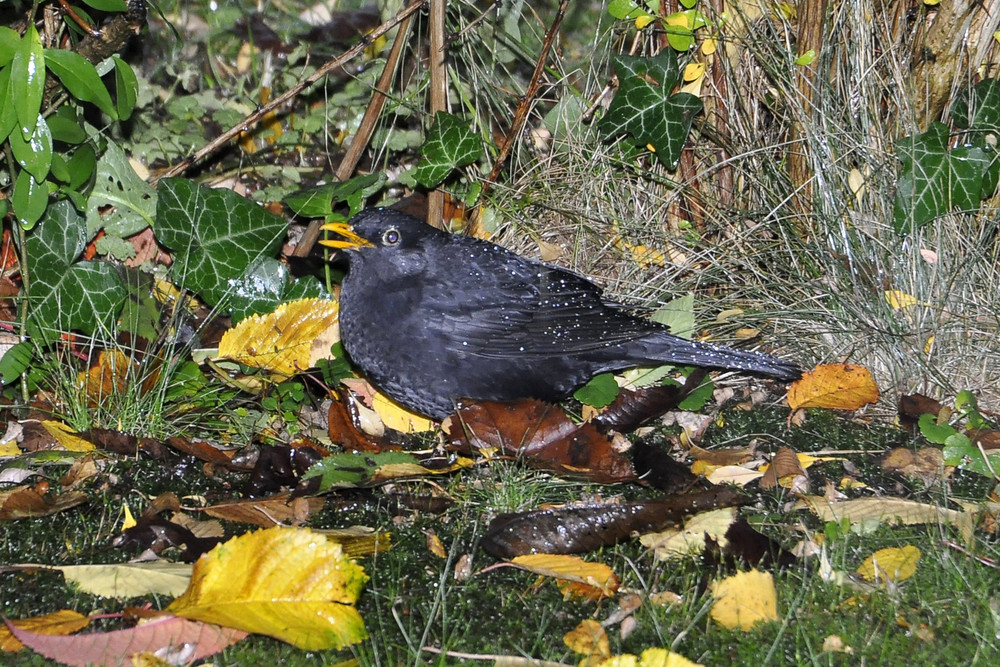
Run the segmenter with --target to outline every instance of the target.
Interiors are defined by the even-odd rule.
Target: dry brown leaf
[[[862,366],[843,364],[825,364],[817,367],[792,384],[788,392],[788,402],[793,411],[802,408],[821,408],[845,410],[855,410],[863,406],[878,401],[879,391],[868,369]]]
[[[710,611],[711,618],[725,627],[732,629],[737,628],[747,631],[756,623],[777,620],[776,593],[773,578],[770,573],[753,570],[747,572],[743,572],[712,583],[709,587],[715,600]]]
[[[280,377],[287,377],[312,367],[320,359],[328,358],[330,346],[339,341],[338,312],[338,303],[334,301],[312,298],[297,300],[279,305],[272,313],[265,315],[255,315],[245,319],[224,334],[219,345],[219,357],[231,359],[252,367],[263,369]]]
[[[897,520],[907,525],[934,523],[938,522],[956,526],[967,544],[973,537],[975,510],[959,511],[902,499],[881,497],[863,498],[838,502],[832,502],[821,496],[804,496],[795,503],[792,509],[810,509],[824,521],[839,521],[846,517],[852,525],[857,525],[864,529],[872,529],[882,524]]]
[[[765,471],[760,483],[761,489],[768,490],[773,489],[780,484],[785,488],[791,488],[793,479],[800,476],[805,477],[806,473],[799,461],[796,452],[789,447],[781,446],[777,451]]]

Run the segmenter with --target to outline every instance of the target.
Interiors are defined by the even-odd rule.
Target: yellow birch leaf
[[[45,420],[40,423],[45,429],[60,445],[68,451],[77,452],[87,452],[96,450],[96,446],[77,435],[75,431],[67,425],[60,422],[49,420]]]
[[[642,30],[642,29],[650,24],[655,21],[655,17],[649,14],[645,14],[640,16],[635,19],[635,26],[638,30]]]
[[[22,619],[9,619],[10,623],[19,629],[39,634],[52,635],[67,635],[87,627],[89,623],[89,618],[78,612],[69,610],[61,610],[53,613],[41,616]],[[13,636],[6,625],[0,623],[0,652],[17,652],[24,648],[23,644]]]
[[[0,458],[13,457],[19,456],[23,453],[14,439],[1,443],[0,444]]]
[[[606,632],[598,621],[591,619],[587,619],[582,621],[572,630],[564,635],[563,640],[566,646],[575,652],[591,658],[604,659],[610,656],[610,644]]]
[[[520,568],[544,576],[548,576],[563,580],[585,584],[599,589],[605,596],[614,596],[618,589],[619,581],[611,568],[602,563],[588,562],[576,556],[548,554],[532,554],[515,557],[511,562]]]
[[[884,294],[885,299],[892,309],[904,309],[916,305],[929,305],[920,301],[913,296],[900,290],[887,290]]]
[[[275,527],[246,534],[219,545],[196,561],[189,589],[167,608],[178,616],[271,636],[305,650],[339,649],[365,639],[367,635],[362,618],[354,605],[368,577],[361,566],[344,556],[340,545],[308,529]]]
[[[372,401],[372,407],[385,426],[394,430],[405,433],[413,433],[429,431],[435,428],[436,422],[407,410],[390,399],[380,392],[375,392]]]
[[[219,357],[231,359],[252,367],[262,369],[282,377],[290,376],[314,366],[317,361],[329,357],[330,346],[339,341],[338,312],[338,302],[311,298],[298,300],[279,305],[271,314],[250,316],[224,334],[219,345]]]
[[[717,51],[718,41],[714,38],[708,38],[703,42],[701,46],[701,50],[702,54],[707,56],[712,55]]]
[[[606,659],[600,663],[597,667],[704,667],[699,663],[695,663],[681,655],[662,648],[650,648],[643,651],[638,658],[631,654],[624,654]]]
[[[915,573],[921,556],[920,550],[916,546],[908,545],[900,548],[887,548],[876,551],[857,569],[857,573],[869,581],[877,580],[899,582],[909,578]]]
[[[704,76],[706,68],[705,64],[701,63],[690,63],[683,69],[683,82],[691,82],[703,76]]]
[[[656,533],[651,533],[640,536],[640,544],[653,550],[654,556],[657,560],[674,560],[705,551],[706,537],[710,537],[723,549],[728,542],[725,535],[736,519],[737,508],[723,508],[700,513],[685,521],[682,529],[671,529]]]
[[[791,385],[788,392],[788,401],[792,411],[802,408],[821,408],[847,410],[854,410],[878,400],[879,391],[868,369],[862,366],[843,364],[824,364],[805,374]]]
[[[776,592],[772,575],[769,573],[752,570],[747,572],[743,572],[712,583],[709,587],[715,600],[710,611],[710,616],[724,627],[732,629],[737,628],[746,631],[759,622],[773,621],[777,619]]]

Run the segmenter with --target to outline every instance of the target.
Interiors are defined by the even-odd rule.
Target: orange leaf
[[[525,570],[545,576],[551,576],[562,580],[585,584],[598,588],[605,596],[612,596],[618,591],[619,580],[610,567],[602,563],[589,562],[575,556],[547,554],[532,554],[512,558],[512,563]]]
[[[878,400],[879,391],[868,369],[862,366],[843,364],[824,364],[816,367],[813,371],[805,373],[802,378],[791,385],[788,392],[788,402],[793,411],[802,408],[822,408],[846,410],[854,410]]]
[[[45,635],[66,635],[77,631],[89,625],[89,618],[75,611],[69,610],[62,610],[47,615],[23,619],[9,620],[10,624],[17,628]],[[0,624],[0,651],[7,652],[17,652],[25,646],[13,636],[7,626]]]

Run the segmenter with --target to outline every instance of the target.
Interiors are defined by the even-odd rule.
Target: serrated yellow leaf
[[[857,573],[869,581],[884,580],[900,582],[912,576],[916,571],[921,555],[920,550],[916,546],[908,545],[900,548],[887,548],[876,551],[857,569]]]
[[[56,612],[42,616],[20,619],[10,619],[10,623],[20,629],[39,634],[52,635],[68,635],[89,626],[89,618],[78,612],[69,610],[61,610]],[[0,651],[7,652],[17,652],[24,648],[23,644],[14,637],[6,626],[0,623]]]
[[[354,605],[368,577],[361,566],[344,556],[340,545],[308,529],[276,527],[243,535],[217,546],[196,561],[189,589],[167,608],[178,616],[271,636],[305,650],[339,649],[367,638],[363,622]]]
[[[759,622],[773,621],[777,619],[776,592],[772,575],[769,573],[752,570],[747,572],[743,572],[712,583],[709,587],[715,600],[710,611],[711,617],[723,626],[731,629],[738,628],[746,631]]]
[[[790,406],[793,411],[802,408],[822,408],[846,410],[855,410],[879,399],[879,391],[870,372],[863,366],[844,364],[823,364],[808,372],[790,386],[787,397]]]
[[[580,622],[577,627],[564,635],[563,640],[566,646],[575,652],[591,658],[603,659],[610,656],[610,644],[606,632],[598,621],[591,619],[587,619]]]
[[[219,345],[219,357],[231,359],[252,367],[262,369],[281,377],[288,377],[314,366],[319,359],[328,358],[330,346],[339,341],[338,312],[338,302],[311,298],[281,304],[271,314],[248,317],[223,335]]]

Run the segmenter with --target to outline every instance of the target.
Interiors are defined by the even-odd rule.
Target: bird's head
[[[323,245],[344,250],[356,250],[370,247],[379,248],[403,248],[414,245],[418,240],[435,230],[418,219],[399,211],[383,208],[364,210],[347,222],[329,223],[323,225],[320,229],[338,234],[339,238],[318,241]]]

